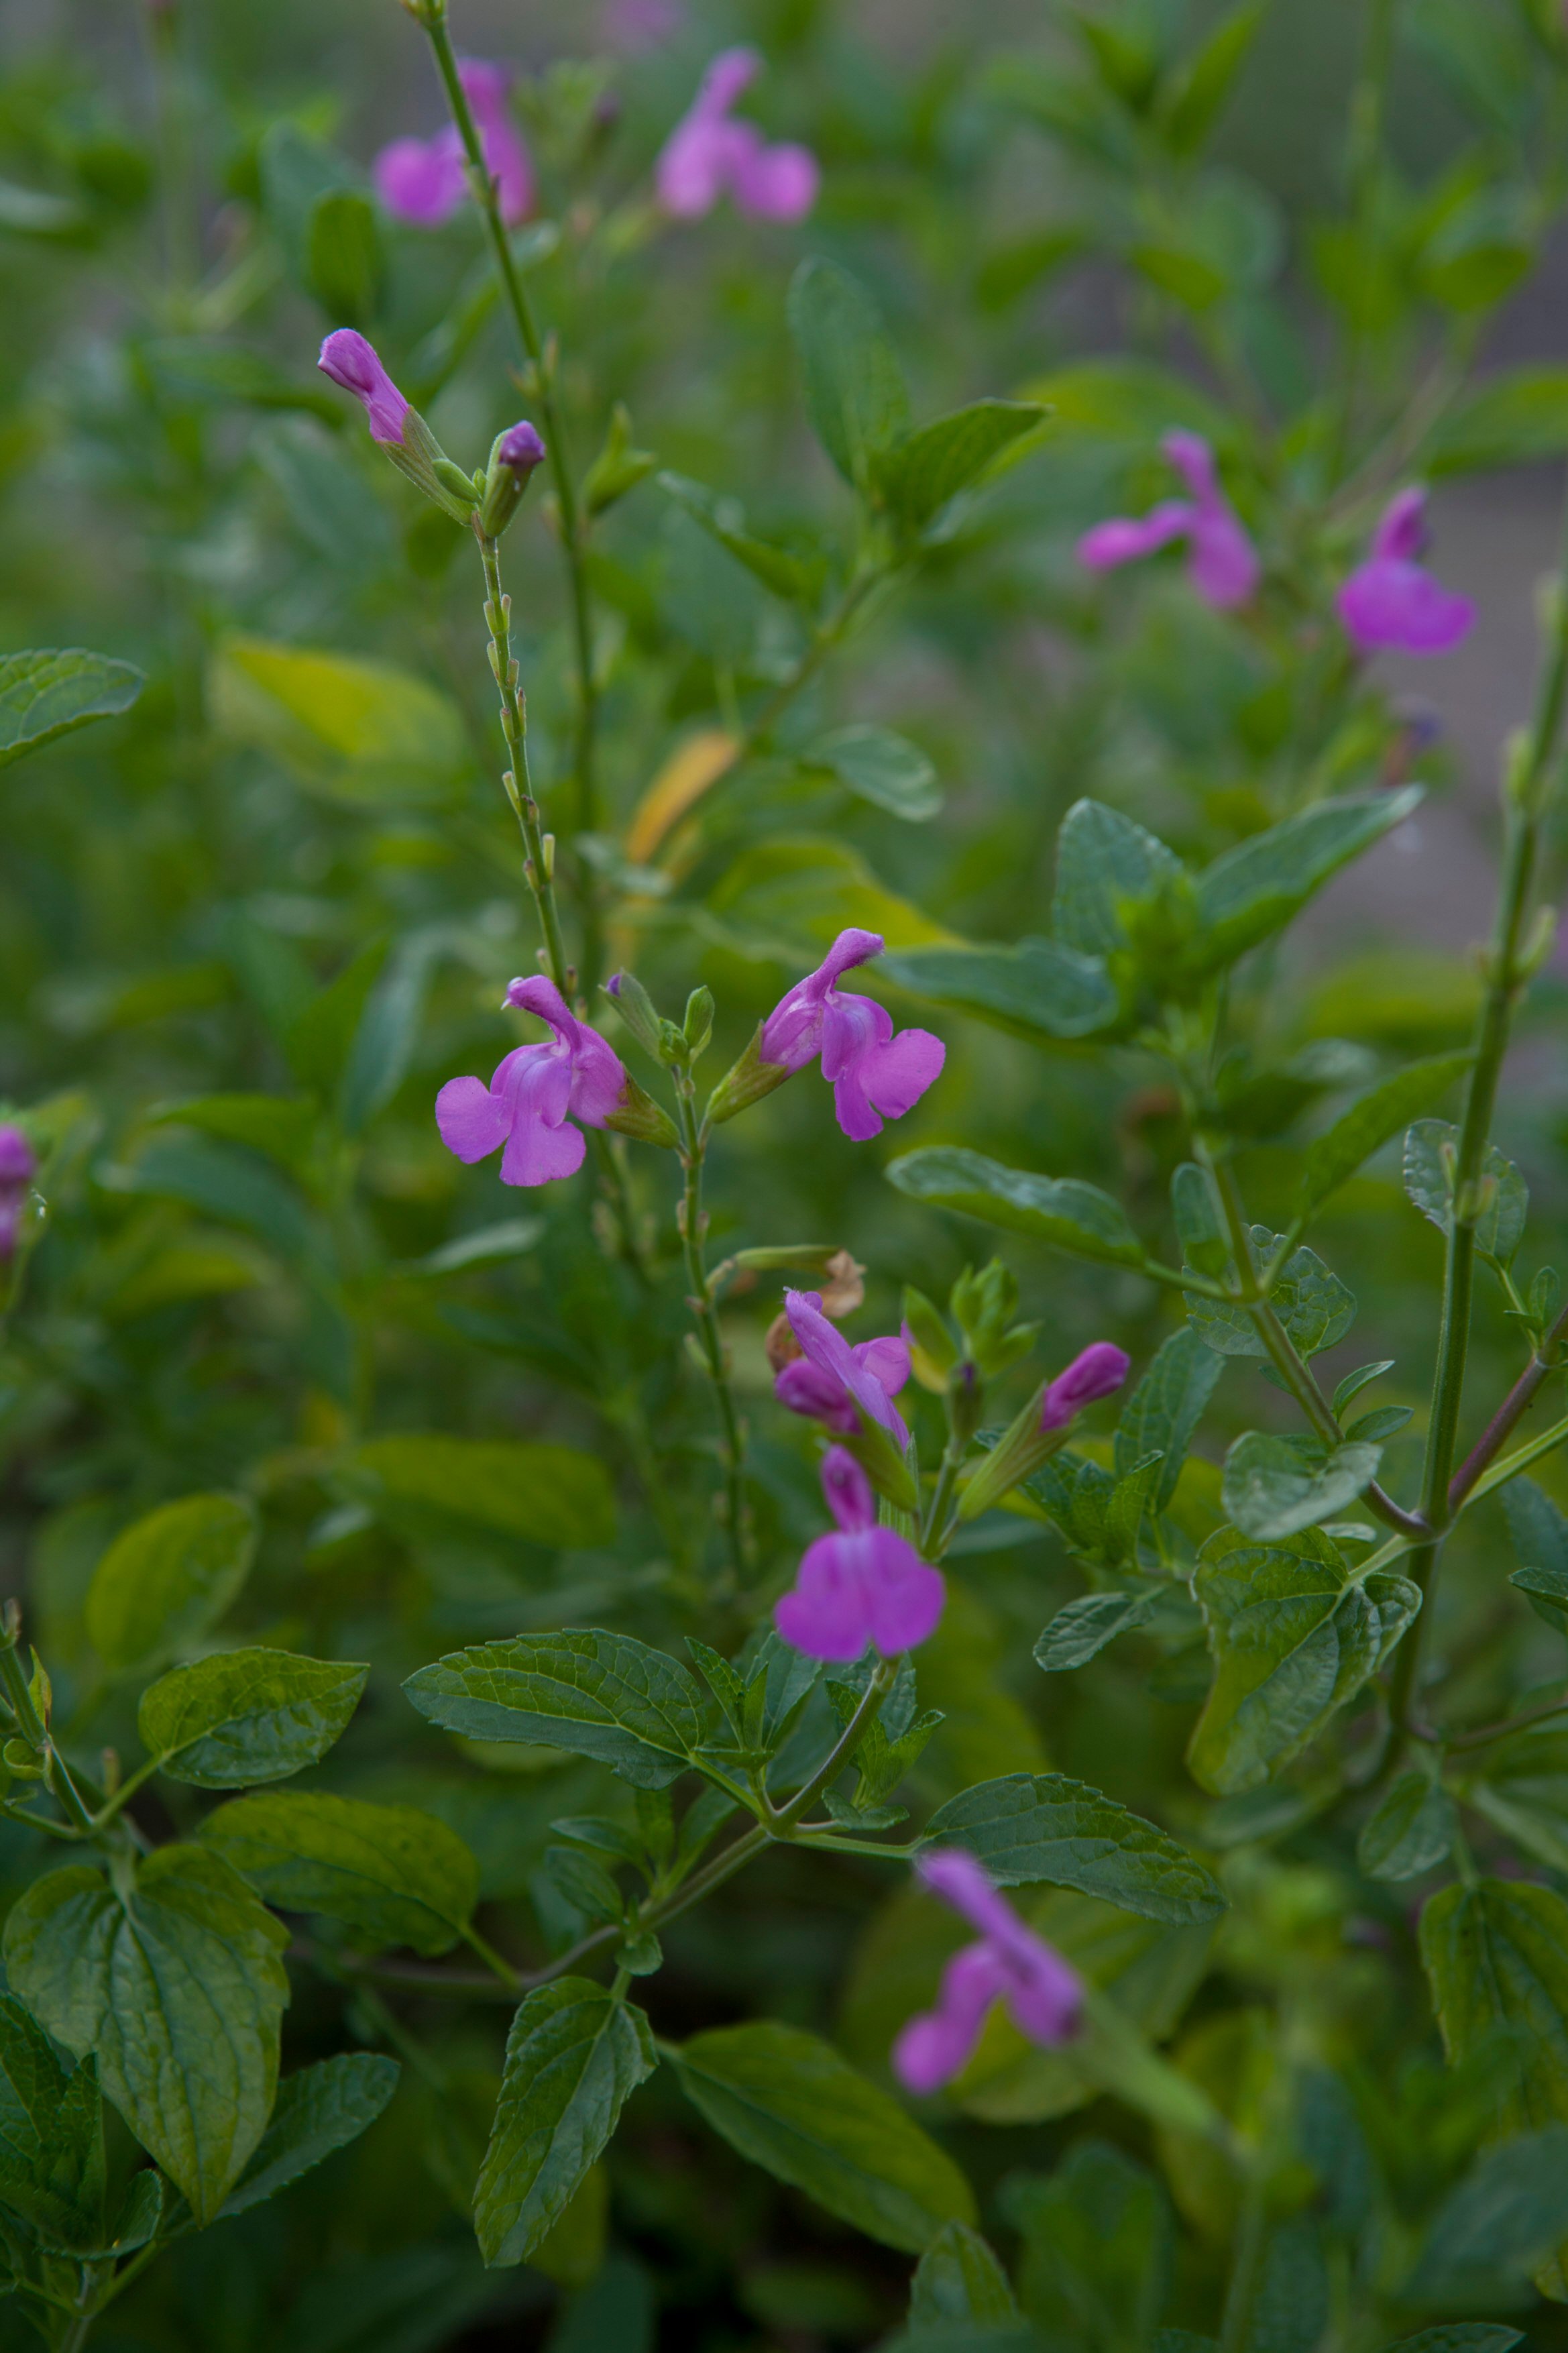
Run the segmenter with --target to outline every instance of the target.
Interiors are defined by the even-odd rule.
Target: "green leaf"
[[[79,649],[25,651],[0,657],[0,768],[98,719],[122,714],[137,702],[145,682],[144,673],[129,663]]]
[[[302,411],[335,426],[344,421],[342,396],[325,383],[293,375],[270,355],[224,339],[180,335],[141,343],[138,359],[160,396],[171,405],[225,407],[239,404],[272,410]]]
[[[1035,403],[984,399],[927,424],[872,460],[871,477],[884,504],[902,527],[912,533],[923,530],[954,497],[984,479],[1003,454],[1044,423],[1047,411]]]
[[[1568,1519],[1534,1482],[1521,1474],[1503,1486],[1501,1496],[1514,1550],[1522,1566],[1510,1576],[1510,1583],[1525,1593],[1540,1618],[1562,1631],[1568,1618]]]
[[[363,806],[437,803],[449,799],[459,787],[471,758],[460,713],[452,700],[422,680],[386,664],[237,635],[224,640],[211,675],[214,718],[225,734],[279,754],[307,786],[334,799]]]
[[[865,2078],[820,2037],[792,2026],[766,2021],[700,2032],[672,2054],[682,2088],[709,2123],[743,2156],[815,2200],[829,2212],[879,2242],[910,2253],[921,2253],[948,2221],[974,2222],[973,2197],[961,2171],[891,2096]]]
[[[1287,1259],[1270,1295],[1272,1304],[1291,1340],[1302,1354],[1311,1356],[1337,1344],[1350,1329],[1357,1309],[1353,1294],[1310,1248],[1302,1245]],[[1222,1356],[1267,1356],[1267,1347],[1246,1308],[1191,1293],[1185,1297],[1189,1324],[1206,1346]],[[1259,1271],[1272,1260],[1279,1237],[1257,1225],[1249,1230],[1255,1270]]]
[[[255,1511],[245,1498],[204,1493],[161,1506],[132,1524],[117,1538],[98,1564],[87,1597],[84,1618],[89,1639],[106,1665],[116,1670],[144,1667],[212,1630],[236,1599],[249,1571],[258,1538]]]
[[[1379,1572],[1354,1582],[1331,1540],[1313,1529],[1280,1543],[1265,1546],[1239,1540],[1229,1531],[1210,1541],[1199,1556],[1193,1589],[1202,1609],[1216,1668],[1215,1681],[1188,1749],[1188,1764],[1201,1786],[1218,1796],[1258,1788],[1309,1745],[1340,1705],[1358,1694],[1421,1606],[1419,1589],[1405,1578]]]
[[[1016,2324],[1021,2316],[1005,2270],[986,2241],[965,2223],[956,2221],[947,2223],[926,2246],[911,2282],[909,2323],[915,2331],[963,2320],[995,2324]]]
[[[148,1124],[178,1124],[262,1152],[296,1175],[308,1166],[316,1137],[319,1118],[316,1106],[306,1099],[261,1093],[226,1092],[175,1100],[158,1104],[143,1115]]]
[[[1223,1370],[1223,1361],[1192,1329],[1172,1333],[1163,1342],[1124,1407],[1114,1440],[1114,1469],[1123,1477],[1151,1453],[1160,1453],[1163,1461],[1150,1502],[1152,1511],[1163,1511],[1172,1501],[1194,1433]]]
[[[1077,2142],[1051,2176],[1016,2176],[1007,2186],[1007,2206],[1024,2238],[1018,2290],[1026,2310],[1038,2326],[1079,2344],[1120,2348],[1147,2345],[1168,2294],[1174,2235],[1168,2197],[1159,2178],[1121,2150],[1100,2139]]]
[[[1404,1155],[1404,1187],[1413,1205],[1446,1236],[1452,1230],[1458,1131],[1451,1124],[1429,1119],[1416,1122],[1408,1131]],[[1522,1240],[1528,1213],[1529,1191],[1517,1166],[1494,1145],[1488,1145],[1481,1177],[1487,1192],[1475,1225],[1477,1249],[1506,1266],[1510,1264]]]
[[[843,478],[859,490],[869,486],[873,459],[908,433],[910,411],[901,367],[874,303],[857,280],[833,263],[813,257],[800,265],[787,296],[789,325],[800,362],[806,411],[818,439]]]
[[[544,1547],[584,1548],[608,1545],[615,1535],[614,1501],[607,1471],[597,1458],[563,1446],[411,1432],[373,1439],[355,1449],[346,1466],[379,1510],[395,1516],[406,1505],[426,1507]]]
[[[1018,1773],[980,1784],[940,1806],[927,1825],[920,1845],[958,1844],[977,1856],[998,1884],[1007,1886],[1044,1882],[1081,1891],[1151,1919],[1178,1926],[1211,1920],[1226,1909],[1226,1898],[1210,1873],[1179,1842],[1099,1790],[1059,1774]]]
[[[526,2259],[550,2231],[609,2141],[627,2096],[658,2065],[654,2043],[645,2014],[588,1979],[568,1977],[531,1991],[516,2012],[508,2040],[500,2096],[474,2195],[475,2225],[486,2263],[508,2265]]]
[[[1419,1928],[1420,1949],[1450,2065],[1459,2067],[1486,2052],[1511,2058],[1497,2121],[1503,2133],[1522,2133],[1568,2121],[1568,1901],[1554,1889],[1526,1883],[1483,1879],[1472,1885],[1450,1884],[1429,1901],[1423,1911]]]
[[[918,746],[890,730],[877,725],[857,724],[841,728],[812,743],[801,755],[803,765],[828,770],[856,797],[910,822],[925,822],[940,813],[944,800],[933,764]]]
[[[658,486],[731,555],[775,595],[789,602],[810,607],[816,606],[826,575],[826,565],[821,559],[803,557],[757,537],[747,529],[741,503],[682,476],[668,471],[658,474]]]
[[[402,2073],[399,2062],[378,2053],[354,2052],[335,2056],[295,2071],[279,2084],[272,2116],[252,2158],[220,2211],[226,2216],[238,2214],[268,2199],[362,2134],[386,2109]]]
[[[1445,2324],[1422,2331],[1386,2348],[1384,2353],[1510,2353],[1510,2348],[1523,2341],[1520,2331],[1503,2325],[1480,2323]]]
[[[1419,786],[1398,790],[1321,801],[1226,852],[1196,877],[1196,902],[1204,934],[1193,952],[1196,968],[1205,970],[1232,962],[1286,924],[1331,878],[1408,816],[1424,797]]]
[[[1156,1592],[1129,1594],[1112,1591],[1090,1593],[1077,1598],[1058,1612],[1042,1633],[1034,1649],[1035,1662],[1047,1672],[1071,1671],[1089,1662],[1122,1633],[1146,1624],[1162,1599]]]
[[[374,982],[342,1063],[339,1104],[343,1127],[349,1135],[358,1135],[396,1093],[413,1063],[434,965],[447,941],[437,928],[416,933],[401,942]]]
[[[981,1154],[962,1148],[933,1148],[905,1155],[890,1163],[886,1173],[896,1187],[912,1198],[967,1214],[988,1223],[1033,1237],[1069,1253],[1105,1263],[1142,1266],[1145,1255],[1119,1203],[1096,1187],[1073,1178],[1060,1179],[1008,1168]]]
[[[406,1806],[389,1806],[318,1793],[273,1792],[231,1800],[205,1817],[199,1832],[205,1848],[225,1859],[268,1902],[287,1910],[341,1919],[374,1946],[404,1946],[428,1957],[449,1950],[469,1921],[478,1894],[478,1865],[464,1841],[435,1816]]]
[[[444,1728],[470,1738],[547,1744],[595,1758],[640,1788],[664,1788],[689,1767],[707,1733],[700,1686],[679,1662],[633,1638],[595,1630],[566,1630],[558,1633],[501,1641],[449,1654],[411,1676],[403,1687],[416,1708]]]
[[[44,2031],[13,1995],[0,1996],[0,2205],[23,2217],[50,2246],[85,2249],[101,2242],[104,2226],[105,2160],[100,2097],[95,2072],[89,2063],[68,2068]]]
[[[1485,2152],[1438,2211],[1401,2295],[1403,2301],[1426,2305],[1492,2299],[1500,2285],[1524,2282],[1548,2263],[1568,2235],[1568,2125],[1554,2124]]]
[[[1075,1039],[1111,1025],[1119,1015],[1119,998],[1101,961],[1049,940],[1026,938],[1009,947],[963,946],[910,949],[884,955],[879,967],[889,979],[919,997],[984,1019],[1011,1033],[1037,1040]]]
[[[310,290],[333,321],[363,331],[371,324],[379,301],[385,267],[374,208],[365,196],[353,189],[337,189],[321,195],[311,207],[306,232],[305,273]]]
[[[138,1863],[132,1886],[117,1893],[99,1872],[81,1865],[50,1873],[29,1887],[7,1916],[3,1950],[9,1983],[47,2031],[79,2058],[95,2053],[100,2086],[203,2223],[213,2220],[262,2137],[276,2090],[280,2017],[289,1993],[280,1955],[289,1936],[220,1854],[200,1848],[171,1843]]]
[[[1166,142],[1176,155],[1187,158],[1203,148],[1228,100],[1249,54],[1266,13],[1265,0],[1250,0],[1222,19],[1171,82],[1160,110]]]
[[[1404,1772],[1394,1780],[1360,1833],[1356,1853],[1360,1869],[1371,1878],[1396,1883],[1418,1877],[1448,1859],[1458,1821],[1453,1802],[1442,1787],[1423,1771]]]
[[[1089,799],[1080,799],[1068,809],[1058,839],[1053,926],[1056,937],[1071,948],[1091,955],[1106,955],[1127,944],[1129,911],[1152,903],[1184,871],[1180,859],[1162,841],[1112,807]]]
[[[1568,448],[1568,369],[1522,367],[1499,372],[1446,414],[1426,446],[1425,470],[1436,476],[1536,462],[1556,457]]]
[[[1314,1139],[1308,1148],[1298,1184],[1297,1216],[1303,1219],[1320,1207],[1370,1155],[1458,1081],[1471,1064],[1468,1053],[1435,1057],[1403,1070],[1356,1101],[1325,1133]]]
[[[144,1746],[172,1779],[209,1788],[235,1788],[280,1779],[319,1760],[343,1733],[355,1710],[369,1673],[368,1665],[317,1660],[273,1649],[257,1648],[216,1655],[174,1668],[144,1692],[138,1711],[138,1732]]]
[[[1500,1738],[1486,1750],[1479,1770],[1464,1783],[1465,1799],[1525,1852],[1556,1871],[1568,1872],[1568,1722],[1555,1716]]]
[[[316,1233],[310,1216],[297,1191],[274,1171],[261,1165],[249,1154],[196,1137],[188,1140],[159,1139],[141,1153],[132,1166],[113,1171],[114,1189],[180,1201],[224,1222],[255,1234],[297,1265],[308,1265],[319,1257]]]
[[[1222,1500],[1228,1517],[1244,1535],[1263,1542],[1289,1537],[1342,1513],[1375,1478],[1382,1449],[1374,1444],[1349,1442],[1336,1447],[1325,1456],[1309,1441],[1310,1453],[1289,1437],[1249,1431],[1232,1443],[1226,1459]]]

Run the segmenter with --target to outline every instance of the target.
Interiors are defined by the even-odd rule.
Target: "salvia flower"
[[[479,529],[485,537],[499,537],[511,519],[536,469],[544,461],[547,452],[542,438],[531,422],[522,419],[497,437],[491,448],[478,520]]]
[[[902,1117],[939,1077],[946,1056],[942,1040],[916,1028],[895,1034],[891,1016],[875,1000],[841,991],[837,984],[844,972],[881,954],[885,944],[880,934],[851,927],[840,933],[821,966],[793,987],[763,1022],[756,1048],[762,1063],[791,1076],[820,1058],[823,1075],[834,1087],[836,1113],[842,1131],[855,1141],[868,1141],[880,1133],[885,1119]]]
[[[421,227],[439,227],[460,207],[467,191],[465,150],[456,125],[447,125],[428,142],[410,137],[395,141],[377,154],[372,167],[374,182],[384,206],[395,216]],[[510,75],[504,66],[468,58],[460,62],[458,74],[475,120],[486,167],[496,185],[501,217],[509,227],[525,218],[534,204],[534,182],[531,161],[509,105]]]
[[[802,1356],[784,1365],[775,1376],[774,1398],[794,1412],[817,1419],[839,1436],[854,1436],[862,1428],[861,1413],[888,1430],[901,1447],[908,1444],[909,1431],[893,1400],[910,1378],[910,1353],[903,1338],[887,1335],[852,1345],[825,1315],[821,1293],[790,1291],[785,1293],[785,1314]]]
[[[1249,536],[1221,489],[1212,449],[1199,436],[1186,431],[1172,431],[1161,442],[1164,455],[1187,485],[1191,497],[1163,501],[1142,518],[1116,518],[1094,527],[1079,540],[1077,552],[1080,562],[1094,571],[1106,571],[1152,554],[1178,540],[1187,543],[1187,574],[1196,592],[1215,609],[1225,610],[1247,604],[1258,587],[1262,569]]]
[[[918,1858],[915,1868],[922,1883],[980,1932],[980,1941],[962,1949],[946,1966],[937,2007],[909,2021],[895,2043],[891,2063],[901,2082],[914,2094],[930,2094],[953,2079],[969,2062],[993,2003],[1003,2000],[1019,2030],[1036,2043],[1051,2048],[1072,2039],[1080,2017],[1084,1992],[1079,1977],[1059,1953],[1025,1924],[973,1854],[956,1848],[934,1850]]]
[[[37,1169],[37,1157],[26,1135],[15,1124],[0,1124],[0,1264],[8,1261],[16,1254],[29,1188]]]
[[[605,1128],[628,1090],[627,1074],[614,1050],[595,1029],[574,1017],[559,991],[546,976],[514,979],[506,992],[505,1005],[530,1010],[546,1022],[553,1034],[548,1041],[519,1047],[500,1061],[488,1087],[475,1076],[449,1081],[438,1093],[435,1113],[442,1140],[459,1159],[472,1164],[504,1146],[500,1177],[507,1185],[528,1187],[571,1176],[581,1166],[586,1147],[582,1127]]]
[[[727,193],[743,215],[792,223],[808,215],[818,193],[821,171],[812,152],[795,142],[767,142],[755,125],[733,118],[730,111],[761,69],[762,58],[752,49],[739,47],[721,52],[709,66],[691,107],[668,140],[655,164],[655,187],[659,205],[671,217],[683,219],[705,216]]]
[[[1045,1388],[1038,1426],[1042,1433],[1064,1428],[1087,1406],[1121,1388],[1131,1366],[1128,1355],[1113,1344],[1100,1341],[1090,1345]]]
[[[833,1446],[820,1465],[824,1493],[837,1528],[812,1542],[803,1556],[794,1587],[777,1602],[773,1619],[780,1636],[795,1649],[817,1660],[846,1662],[859,1659],[870,1645],[885,1657],[893,1657],[928,1640],[942,1618],[946,1588],[941,1572],[921,1560],[912,1543],[891,1529],[877,1525],[877,1502],[867,1473],[844,1447]]]
[[[1368,558],[1343,583],[1336,597],[1339,615],[1353,643],[1363,652],[1394,649],[1418,655],[1437,655],[1453,650],[1474,624],[1475,608],[1471,599],[1445,588],[1418,561],[1426,545],[1426,491],[1415,486],[1400,492],[1389,504],[1376,528]]]
[[[320,371],[360,400],[365,408],[372,438],[384,446],[400,446],[411,404],[395,384],[370,342],[355,330],[341,328],[328,334],[321,345],[318,362]]]

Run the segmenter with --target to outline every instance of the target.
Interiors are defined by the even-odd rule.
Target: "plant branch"
[[[744,1476],[744,1437],[730,1379],[728,1358],[706,1262],[706,1215],[702,1203],[702,1186],[708,1134],[697,1123],[694,1085],[689,1070],[679,1069],[674,1076],[685,1183],[678,1215],[689,1286],[689,1303],[698,1328],[699,1343],[719,1409],[725,1486],[724,1509],[731,1578],[739,1587],[749,1573],[751,1553]]]
[[[511,652],[510,629],[510,600],[502,589],[497,541],[477,533],[487,587],[485,618],[489,634],[489,659],[500,694],[501,723],[511,762],[502,780],[522,831],[525,849],[524,871],[539,917],[552,979],[563,997],[571,999],[574,976],[567,959],[553,889],[553,841],[542,833],[539,809],[531,792],[526,744],[526,703],[520,686],[520,668]]]
[[[1525,1412],[1529,1409],[1548,1376],[1562,1367],[1555,1353],[1558,1345],[1568,1334],[1568,1308],[1564,1307],[1544,1336],[1543,1347],[1533,1348],[1531,1359],[1497,1410],[1479,1440],[1450,1481],[1447,1496],[1450,1514],[1457,1514]]]

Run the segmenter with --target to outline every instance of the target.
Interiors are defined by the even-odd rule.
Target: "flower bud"
[[[0,1124],[0,1264],[4,1264],[16,1255],[29,1187],[37,1168],[36,1155],[26,1136],[17,1125]]]
[[[545,445],[532,424],[523,419],[498,436],[492,446],[479,517],[479,528],[486,538],[499,538],[511,520],[535,470],[545,460]]]
[[[775,1090],[794,1074],[790,1067],[763,1059],[761,1050],[763,1029],[761,1025],[747,1048],[713,1091],[707,1106],[706,1120],[710,1126],[727,1121]]]
[[[679,1131],[664,1111],[629,1075],[626,1080],[615,1107],[605,1118],[605,1126],[633,1139],[670,1149],[679,1144]]]
[[[604,987],[628,1030],[650,1059],[660,1061],[659,1016],[646,988],[633,973],[623,971],[613,975]]]

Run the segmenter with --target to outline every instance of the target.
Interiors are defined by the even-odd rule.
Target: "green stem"
[[[1393,52],[1396,0],[1367,0],[1365,32],[1361,68],[1351,102],[1347,166],[1349,223],[1355,241],[1352,272],[1369,273],[1373,264],[1377,188]],[[1334,477],[1343,474],[1350,453],[1366,344],[1364,282],[1352,286],[1353,309],[1347,332],[1341,394],[1333,439]]]
[[[1245,2353],[1250,2340],[1252,2315],[1261,2284],[1268,2233],[1267,2189],[1259,2171],[1249,2174],[1244,2190],[1237,2243],[1222,2322],[1218,2353]]]
[[[497,541],[478,536],[487,586],[485,617],[489,635],[489,656],[500,695],[502,729],[512,765],[502,779],[521,828],[525,848],[524,870],[539,917],[552,979],[563,997],[571,999],[575,977],[567,959],[553,889],[553,844],[542,832],[539,809],[531,792],[526,745],[526,703],[520,686],[520,668],[510,650],[510,599],[502,590]]]
[[[923,1559],[940,1562],[949,1538],[952,1506],[959,1473],[967,1448],[967,1441],[951,1434],[942,1456],[936,1484],[918,1546]]]
[[[416,11],[428,36],[454,121],[462,140],[502,291],[526,361],[531,396],[537,398],[556,502],[571,603],[576,678],[576,716],[574,752],[577,831],[596,831],[600,821],[596,771],[598,720],[592,607],[587,575],[585,519],[580,508],[553,388],[553,357],[547,353],[513,257],[496,188],[485,161],[481,141],[461,80],[447,28],[445,0],[424,0]],[[596,892],[590,871],[578,864],[577,885],[584,926],[584,987],[591,992],[600,978],[602,935]]]
[[[731,1576],[737,1587],[744,1581],[751,1565],[744,1474],[744,1437],[730,1379],[728,1360],[706,1262],[706,1216],[701,1197],[708,1132],[698,1124],[693,1082],[688,1070],[674,1074],[685,1183],[678,1215],[689,1286],[689,1299],[720,1415],[725,1487],[724,1513]]]
[[[496,1951],[470,1923],[462,1931],[464,1940],[492,1972],[500,1982],[514,1993],[521,1989],[521,1974]]]
[[[773,1834],[787,1831],[798,1823],[850,1758],[893,1683],[898,1672],[898,1660],[880,1660],[850,1721],[829,1756],[782,1810],[771,1813],[764,1827]]]
[[[45,1760],[45,1785],[60,1803],[74,1831],[91,1835],[95,1827],[92,1816],[77,1788],[64,1758],[56,1748],[34,1705],[28,1681],[16,1651],[17,1628],[12,1620],[0,1632],[0,1682],[24,1742]]]
[[[1527,1443],[1491,1466],[1474,1484],[1466,1499],[1468,1504],[1479,1501],[1528,1469],[1536,1461],[1568,1439],[1568,1418],[1555,1423]]]

